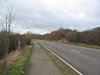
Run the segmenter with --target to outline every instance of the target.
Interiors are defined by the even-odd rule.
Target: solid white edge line
[[[50,48],[44,47],[47,49],[59,59],[71,68],[80,75],[84,75],[82,73],[72,66],[64,60],[59,56],[49,49]]]

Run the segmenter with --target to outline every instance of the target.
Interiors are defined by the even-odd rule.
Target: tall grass
[[[17,61],[14,62],[8,70],[7,69],[6,75],[21,75],[23,73],[23,69],[26,67],[26,63],[28,59],[31,54],[33,46],[34,41],[30,42],[33,43],[27,47],[27,48],[22,54]]]

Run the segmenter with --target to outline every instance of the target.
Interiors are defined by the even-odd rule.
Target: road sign
[[[17,44],[18,42],[19,49],[20,51],[21,47],[22,41],[18,41]]]
[[[21,42],[23,41],[18,41],[18,43],[17,41],[18,45],[23,43]]]

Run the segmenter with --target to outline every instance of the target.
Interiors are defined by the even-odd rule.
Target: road
[[[39,40],[37,41],[42,44],[44,46],[51,50],[63,59],[70,64],[75,68],[85,75],[100,75],[100,50],[89,48],[75,46],[63,44],[52,42],[45,41]]]

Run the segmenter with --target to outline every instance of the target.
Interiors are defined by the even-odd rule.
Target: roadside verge
[[[44,46],[40,43],[39,42],[40,45],[47,54],[51,59],[54,64],[59,68],[64,75],[77,75],[79,73],[76,73],[76,72],[71,69],[73,68],[70,68],[68,64],[66,65],[64,61],[63,61],[59,58],[52,52],[46,47]],[[82,75],[84,74],[80,74],[78,75]]]
[[[92,45],[91,45],[80,43],[68,42],[56,42],[58,43],[71,45],[76,46],[88,48],[91,48],[100,50],[100,46]]]
[[[24,52],[23,52],[21,56],[19,56],[19,58],[12,64],[8,70],[7,69],[6,75],[21,75],[22,74],[25,67],[26,67],[26,63],[28,59],[31,54],[31,53],[33,46],[33,42],[32,40],[32,44],[28,46]]]

